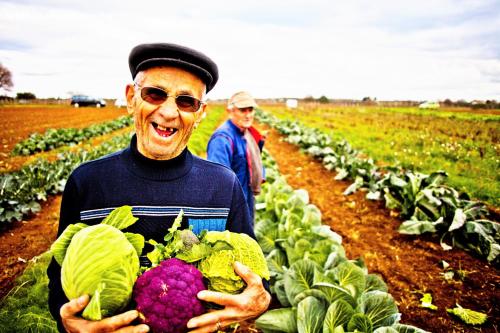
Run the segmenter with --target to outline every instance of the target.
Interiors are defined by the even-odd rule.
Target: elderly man
[[[192,155],[186,147],[192,133],[204,115],[206,105],[203,101],[205,94],[213,88],[218,79],[217,65],[205,55],[195,50],[174,44],[142,44],[132,50],[129,57],[129,65],[134,83],[126,86],[127,110],[134,118],[136,133],[127,149],[80,166],[69,177],[62,199],[59,227],[59,234],[70,224],[81,221],[87,224],[98,224],[114,207],[129,205],[133,207],[133,213],[140,221],[126,230],[142,234],[145,238],[161,241],[181,208],[185,211],[183,223],[184,227],[192,226],[195,231],[206,229],[220,231],[225,230],[247,233],[254,238],[243,192],[233,172],[215,163],[206,161]],[[221,305],[222,309],[204,314],[189,321],[187,326],[195,332],[210,332],[236,322],[257,316],[266,310],[270,301],[270,296],[263,286],[261,278],[242,264],[236,263],[233,269],[247,282],[247,287],[240,295],[228,295],[204,290],[197,295],[200,299]],[[61,332],[146,332],[150,329],[145,324],[137,324],[138,312],[133,310],[99,321],[87,321],[78,316],[89,301],[89,295],[82,295],[79,299],[67,300],[61,286],[59,265],[53,260],[48,270],[49,280],[49,306]],[[151,249],[144,248],[143,254]]]
[[[235,172],[242,187],[249,208],[249,212],[253,223],[254,215],[254,195],[260,193],[261,185],[263,180],[264,172],[261,157],[261,152],[265,138],[253,125],[255,110],[257,104],[252,96],[247,92],[242,91],[236,93],[230,98],[226,109],[229,115],[229,119],[224,123],[214,132],[209,141],[207,148],[207,159],[224,165],[230,168]]]

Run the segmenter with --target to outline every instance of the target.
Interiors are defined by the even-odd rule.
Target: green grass
[[[210,106],[207,112],[206,116],[201,122],[199,126],[194,131],[188,143],[188,147],[191,152],[197,156],[204,157],[206,153],[206,147],[209,139],[212,134],[225,117],[226,115],[224,106]]]
[[[500,206],[500,114],[478,114],[473,111],[467,112],[455,112],[451,109],[439,111],[420,110],[416,108],[346,107],[301,108],[292,110],[274,106],[263,108],[282,119],[296,119],[308,126],[317,128],[327,133],[337,140],[345,138],[354,147],[375,160],[381,165],[400,165],[413,168],[418,171],[428,173],[439,170],[445,170],[449,175],[448,184],[459,190],[469,193],[473,198],[484,201],[495,206]]]
[[[370,112],[374,109],[379,113],[391,113],[408,114],[418,116],[428,116],[442,118],[460,119],[488,120],[499,120],[500,116],[500,110],[473,110],[466,108],[443,108],[436,110],[424,109],[420,109],[417,107],[356,107],[361,112]]]

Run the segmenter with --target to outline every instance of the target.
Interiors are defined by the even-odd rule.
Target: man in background
[[[252,222],[254,218],[255,203],[254,196],[260,193],[261,187],[264,177],[264,170],[261,158],[261,152],[264,144],[265,136],[260,133],[253,125],[255,110],[258,106],[254,99],[248,92],[242,91],[236,93],[228,100],[227,111],[229,115],[229,119],[216,130],[210,139],[207,148],[207,159],[224,165],[232,169],[235,173],[242,187],[249,209]]]

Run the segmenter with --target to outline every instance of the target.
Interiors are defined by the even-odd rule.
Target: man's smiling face
[[[196,124],[201,121],[206,105],[202,104],[198,112],[190,112],[180,111],[177,106],[174,97],[180,95],[189,95],[201,100],[205,92],[205,85],[202,80],[193,74],[182,69],[174,67],[154,67],[138,73],[135,79],[137,86],[127,85],[127,91],[128,111],[134,118],[138,149],[141,154],[151,159],[164,160],[172,159],[180,154],[186,146]],[[169,96],[165,102],[159,105],[149,103],[141,98],[141,87],[158,87],[167,92]]]

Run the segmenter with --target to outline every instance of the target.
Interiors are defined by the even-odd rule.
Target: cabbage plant
[[[335,179],[355,181],[342,193],[347,196],[362,188],[368,190],[366,198],[372,200],[385,200],[386,207],[400,211],[400,216],[405,220],[398,229],[401,234],[418,235],[425,233],[437,233],[442,237],[440,242],[443,249],[448,250],[455,246],[475,252],[497,267],[500,263],[500,223],[488,220],[488,209],[483,203],[471,200],[468,195],[444,184],[448,174],[443,171],[437,171],[427,175],[396,166],[379,168],[372,159],[364,157],[345,140],[334,142],[331,137],[319,130],[305,126],[296,121],[279,119],[267,113],[260,111],[255,114],[259,121],[277,129],[280,133],[286,136],[285,141],[297,145],[306,153],[321,161],[326,169],[336,171]],[[284,206],[276,205],[278,218],[281,211]]]
[[[142,235],[121,232],[138,220],[132,214],[132,207],[124,206],[114,210],[98,225],[89,226],[83,223],[77,223],[68,226],[51,247],[55,260],[61,265],[61,283],[66,296],[70,299],[76,298],[84,294],[90,294],[90,301],[82,313],[82,317],[88,320],[97,320],[114,315],[125,308],[131,299],[133,287],[139,272],[139,256],[144,245],[144,239]]]
[[[256,326],[265,333],[276,332],[342,333],[348,332],[383,333],[424,333],[425,331],[413,326],[399,324],[400,314],[393,298],[387,291],[387,287],[383,280],[377,275],[369,273],[362,260],[348,260],[341,244],[342,238],[321,222],[321,213],[317,207],[309,203],[307,192],[303,190],[294,190],[288,185],[283,177],[276,177],[276,182],[264,184],[261,195],[257,198],[257,209],[255,228],[257,239],[266,256],[271,278],[271,290],[276,296],[283,308],[269,310],[256,320]]]
[[[261,249],[256,241],[248,235],[242,233],[226,232],[210,231],[202,238],[201,243],[208,245],[210,249],[209,254],[198,263],[198,268],[206,279],[208,279],[208,289],[226,293],[235,294],[240,292],[244,289],[246,285],[242,278],[235,273],[233,267],[233,262],[238,261],[247,266],[255,273],[264,279],[269,280],[270,276],[266,261]]]

